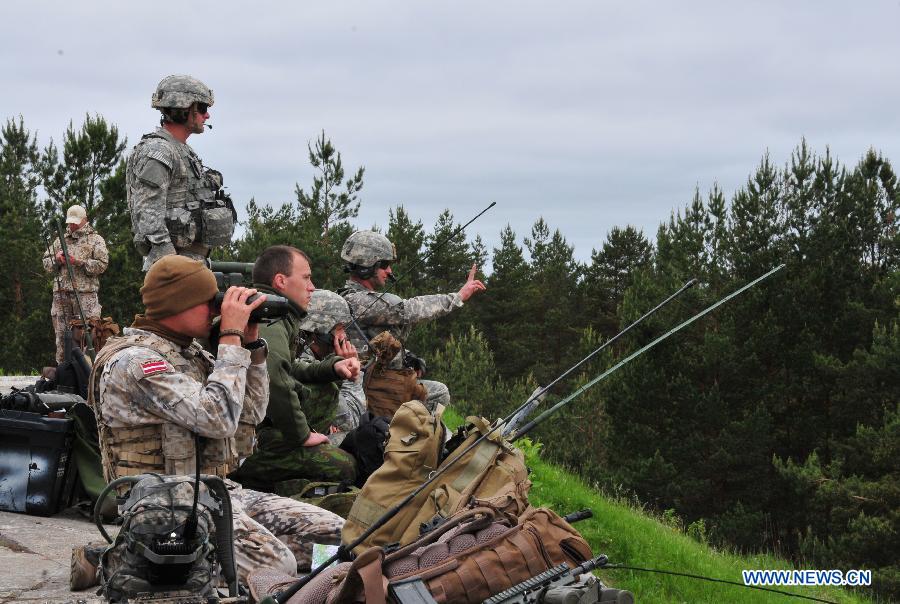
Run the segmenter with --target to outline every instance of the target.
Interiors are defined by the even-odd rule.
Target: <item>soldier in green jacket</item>
[[[346,481],[353,482],[356,474],[356,461],[351,455],[331,444],[327,435],[313,430],[307,417],[307,410],[314,404],[314,390],[307,385],[325,384],[357,378],[360,368],[359,360],[353,356],[346,358],[332,354],[320,361],[299,361],[297,357],[300,347],[300,326],[314,288],[308,257],[294,247],[280,245],[267,248],[256,261],[253,271],[254,287],[260,291],[284,296],[290,301],[293,312],[276,323],[260,327],[260,336],[267,341],[269,352],[267,360],[270,395],[266,416],[257,429],[258,448],[231,477],[252,488],[273,491],[275,483],[293,479],[335,482]]]

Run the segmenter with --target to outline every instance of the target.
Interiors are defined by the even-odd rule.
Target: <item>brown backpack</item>
[[[438,603],[479,602],[564,562],[573,567],[592,557],[591,548],[575,529],[551,510],[544,508],[530,508],[518,519],[484,502],[475,502],[475,506],[461,510],[439,527],[385,558],[381,548],[369,548],[352,563],[343,563],[324,571],[291,598],[287,604],[327,604],[384,602],[389,585],[420,578],[432,596]],[[257,569],[247,579],[257,600],[282,589],[294,579],[270,569]]]
[[[90,318],[87,320],[91,335],[93,347],[95,351],[99,352],[110,337],[119,335],[121,331],[119,325],[113,321],[111,317],[105,317],[103,318]],[[80,319],[72,319],[69,324],[72,330],[73,342],[83,350],[86,348],[86,340],[84,332],[84,325]]]
[[[528,493],[531,487],[523,453],[501,437],[499,429],[466,454],[437,480],[413,499],[395,517],[368,536],[354,551],[359,553],[370,547],[394,543],[407,544],[418,539],[422,525],[436,519],[449,518],[474,498],[483,500],[516,518],[528,508]],[[383,465],[370,476],[354,502],[342,531],[343,544],[352,543],[385,512],[401,501],[428,479],[431,473],[454,459],[480,436],[490,431],[490,423],[484,418],[468,417],[466,425],[455,439],[460,443],[439,466],[438,462],[444,443],[441,419],[443,407],[432,415],[421,402],[411,401],[401,406],[391,423],[389,439],[385,448]]]
[[[477,501],[476,506],[459,511],[439,527],[412,543],[386,557],[383,564],[383,572],[392,583],[420,577],[437,603],[479,602],[564,562],[573,567],[591,558],[591,548],[575,529],[551,510],[546,508],[530,508],[518,518]]]

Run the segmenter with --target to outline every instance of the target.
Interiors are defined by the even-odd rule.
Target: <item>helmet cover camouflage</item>
[[[337,324],[348,325],[352,320],[348,304],[343,297],[331,291],[317,289],[312,294],[307,309],[307,314],[301,322],[299,327],[301,331],[323,334],[329,334]]]
[[[186,75],[170,75],[160,81],[151,98],[151,106],[156,109],[173,108],[187,109],[194,103],[203,103],[209,106],[214,105],[214,98],[213,91],[202,82],[194,77]]]
[[[341,258],[348,263],[364,267],[371,267],[380,261],[393,262],[396,258],[396,251],[394,245],[382,234],[375,231],[357,231],[348,238],[342,247]]]

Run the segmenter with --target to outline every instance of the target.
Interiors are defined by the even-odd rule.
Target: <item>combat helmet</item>
[[[191,76],[185,75],[170,75],[161,80],[151,98],[151,106],[156,109],[187,109],[194,103],[202,103],[212,107],[214,103],[214,95],[212,90],[201,81]]]
[[[299,325],[301,331],[325,335],[330,334],[333,328],[338,324],[348,325],[352,320],[348,304],[343,297],[331,291],[317,289],[312,293],[307,309],[307,313]]]
[[[341,251],[341,258],[347,263],[345,270],[363,278],[368,278],[372,276],[376,264],[380,262],[393,262],[396,258],[396,251],[395,247],[386,236],[375,231],[356,231],[345,242]]]

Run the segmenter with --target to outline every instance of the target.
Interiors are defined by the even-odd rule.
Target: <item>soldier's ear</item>
[[[286,283],[286,276],[281,273],[276,273],[272,280],[271,284],[273,288],[280,290],[284,290]]]

